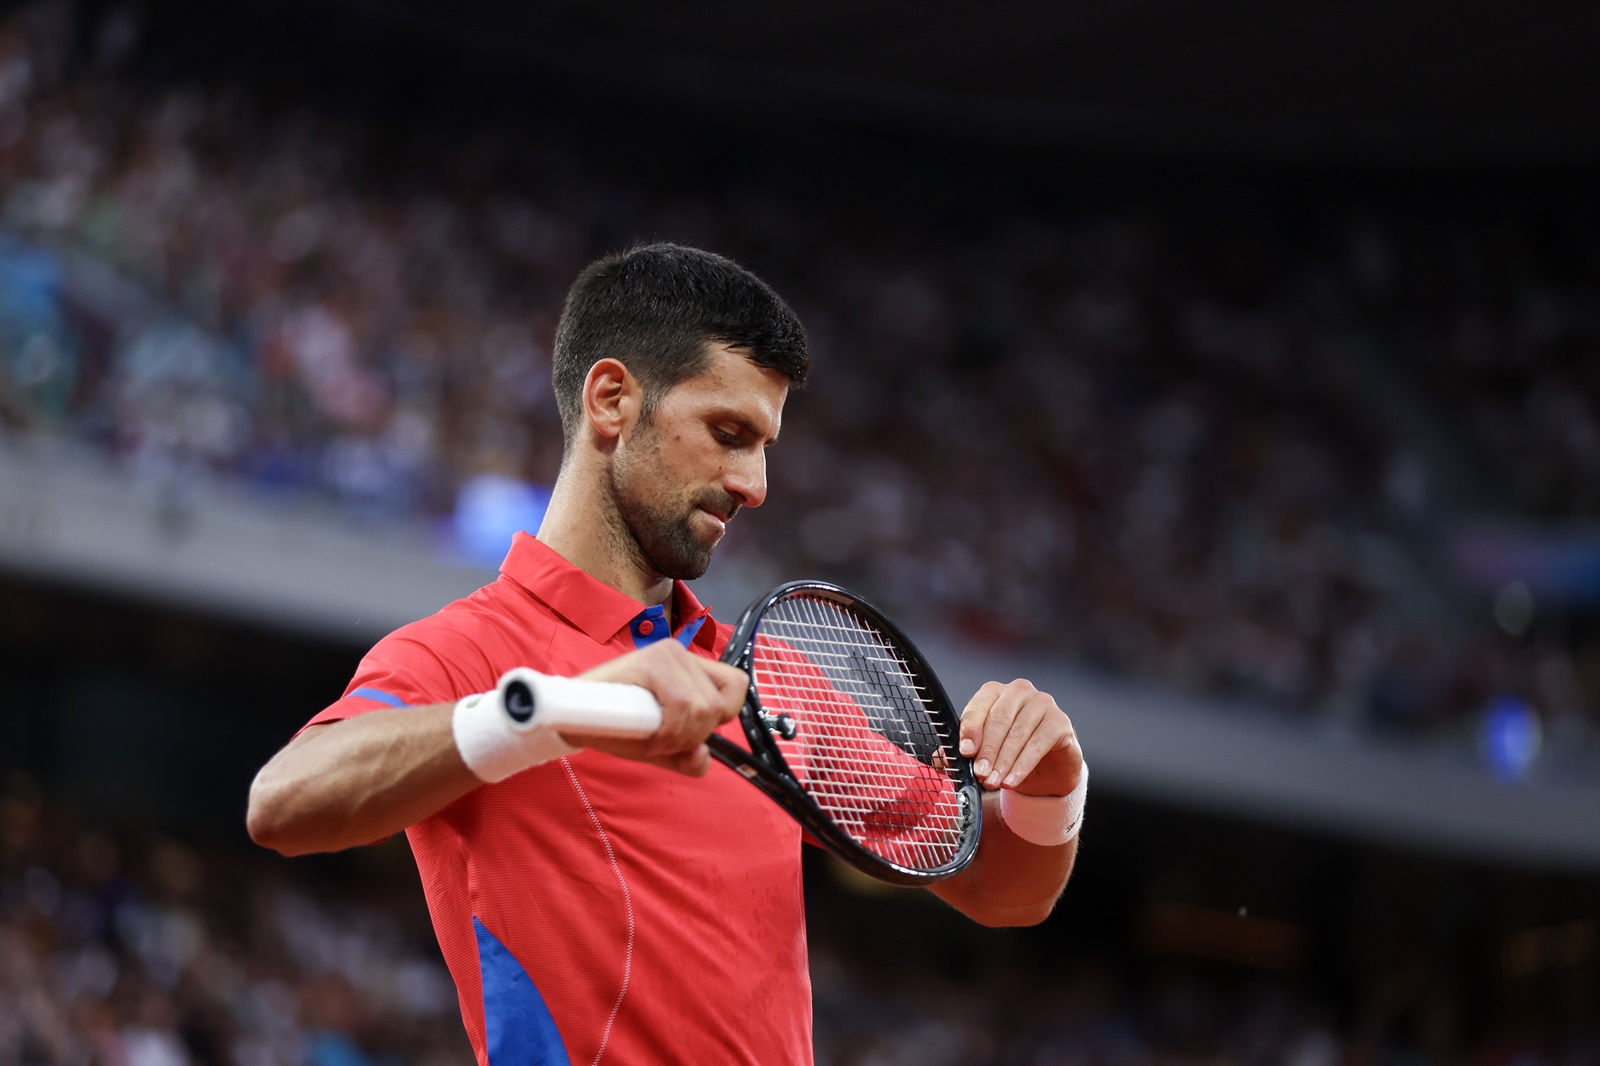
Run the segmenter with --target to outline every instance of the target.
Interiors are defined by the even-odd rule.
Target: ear
[[[582,400],[586,419],[595,432],[611,441],[622,439],[629,433],[639,417],[643,399],[642,388],[637,380],[618,359],[606,358],[595,363],[587,373],[582,392]]]

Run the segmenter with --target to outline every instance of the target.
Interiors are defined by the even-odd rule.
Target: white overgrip
[[[651,693],[638,686],[547,676],[525,668],[516,668],[503,675],[494,689],[460,699],[452,711],[452,735],[463,762],[481,781],[493,783],[550,760],[575,753],[580,749],[566,740],[561,731],[624,737],[648,736],[660,726],[661,710]]]
[[[501,679],[501,691],[505,691],[508,680],[520,680],[529,685],[533,696],[532,717],[527,725],[622,737],[639,737],[651,735],[659,728],[662,718],[660,705],[649,691],[637,685],[567,678],[539,674],[530,670],[517,670]]]

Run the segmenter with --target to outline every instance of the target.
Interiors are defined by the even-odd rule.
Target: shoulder
[[[364,661],[407,667],[465,684],[471,692],[492,684],[504,670],[507,662],[522,663],[533,653],[549,644],[553,628],[536,600],[513,582],[501,578],[425,617],[404,625],[384,637],[369,651]]]

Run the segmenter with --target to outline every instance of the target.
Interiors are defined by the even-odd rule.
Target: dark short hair
[[[570,444],[581,421],[581,391],[590,367],[603,358],[618,358],[640,382],[644,391],[644,413],[648,417],[661,397],[675,385],[704,371],[709,363],[708,344],[717,343],[744,349],[755,364],[780,371],[794,384],[803,385],[810,366],[805,331],[797,316],[767,284],[733,261],[710,252],[669,243],[655,243],[603,258],[584,268],[568,292],[556,333],[553,354],[553,383],[566,441]]]

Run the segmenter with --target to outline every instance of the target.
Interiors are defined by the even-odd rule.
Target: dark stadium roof
[[[1354,0],[1310,5],[1271,0],[1128,0],[1056,3],[910,4],[900,0],[710,0],[690,6],[633,0],[526,0],[517,4],[491,0],[345,0],[354,9],[391,16],[556,68],[661,92],[827,118],[841,116],[1103,148],[1264,157],[1533,162],[1600,158],[1600,4],[1567,2],[1534,6],[1431,0]]]
[[[407,54],[403,73],[369,78],[368,97],[410,88],[426,102],[443,86],[493,82],[495,94],[571,101],[570,88],[756,118],[850,123],[1023,145],[1220,160],[1361,163],[1600,164],[1600,4],[1561,0],[1536,7],[1441,0],[1350,0],[1312,5],[1274,0],[1107,0],[1051,3],[913,4],[898,0],[705,0],[691,5],[629,0],[232,0],[143,0],[154,24],[149,38],[186,52],[177,65],[232,69],[247,65],[311,85],[377,70],[385,48]],[[77,0],[91,12],[123,6],[125,0]]]

